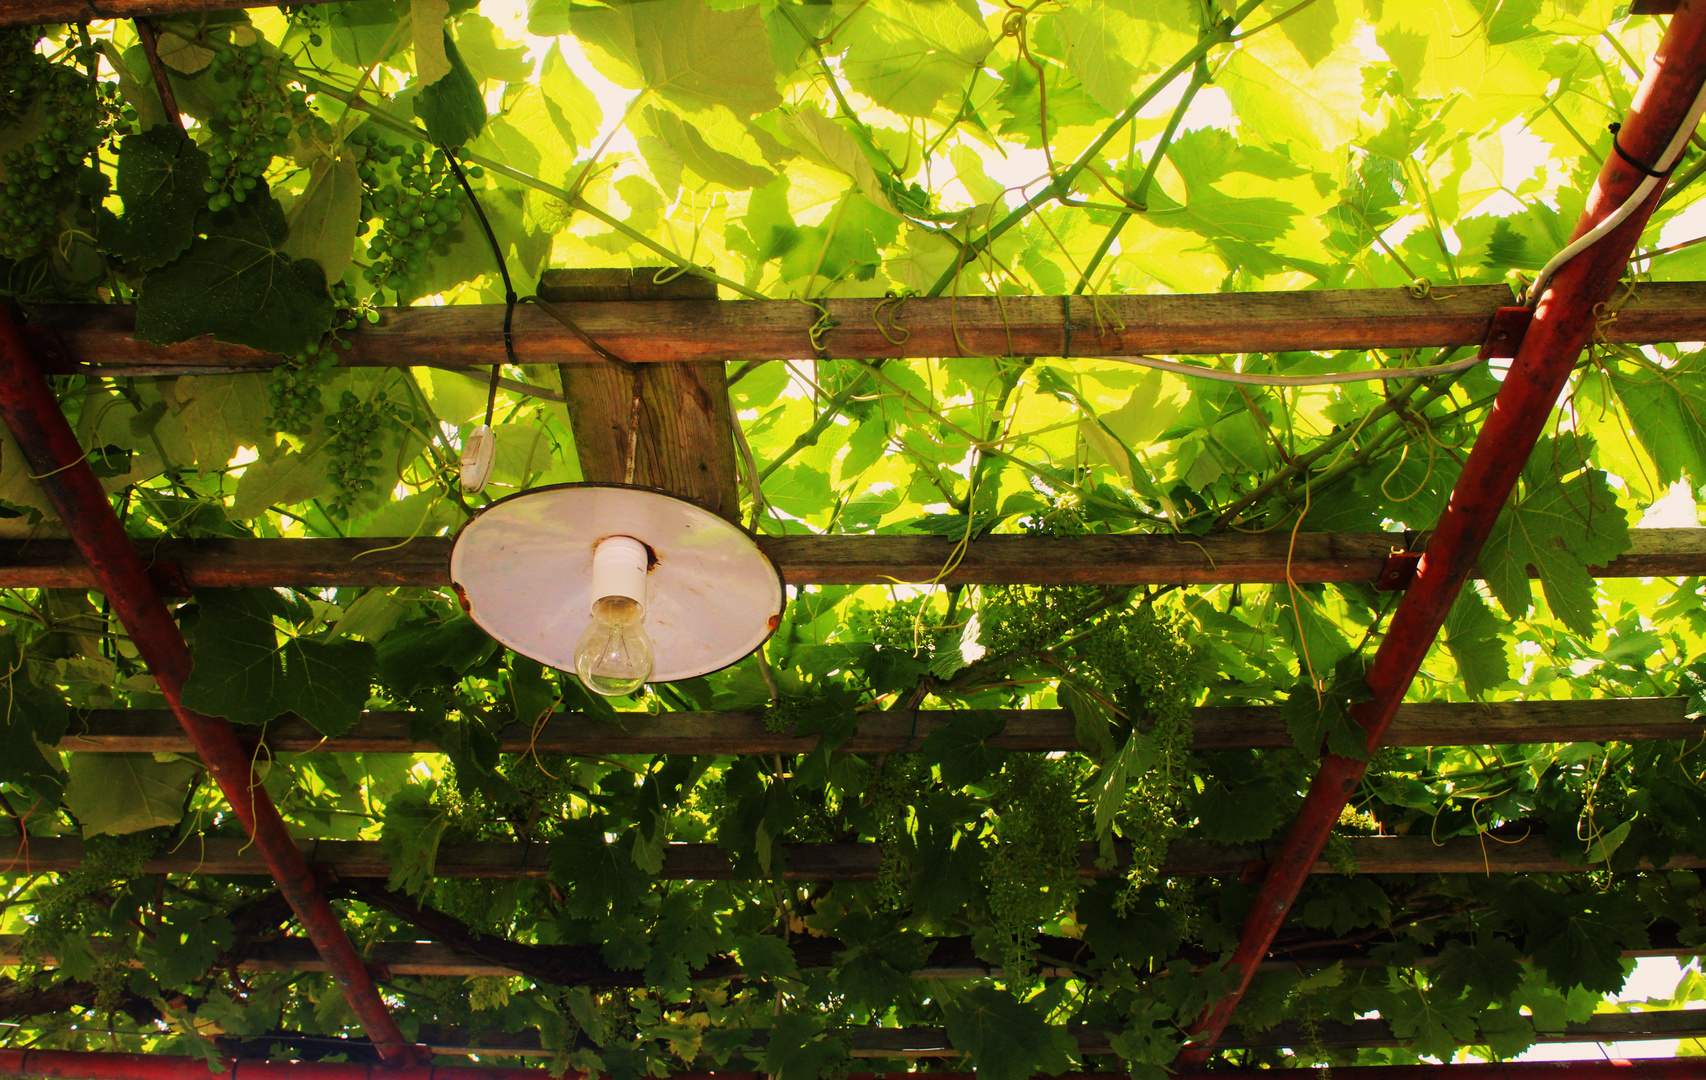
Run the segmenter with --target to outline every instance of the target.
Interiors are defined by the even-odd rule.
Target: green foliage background
[[[137,303],[139,337],[166,343],[205,334],[280,354],[276,375],[59,379],[62,402],[134,537],[425,536],[452,532],[485,498],[581,476],[563,406],[508,389],[498,394],[499,458],[488,494],[470,503],[454,485],[459,446],[485,411],[484,377],[438,369],[338,369],[337,352],[376,305],[501,302],[502,283],[442,151],[458,151],[522,294],[550,267],[679,265],[715,275],[726,298],[860,296],[939,295],[1189,292],[1406,287],[1423,297],[1474,284],[1522,283],[1566,240],[1661,28],[1599,0],[1271,3],[651,0],[603,5],[532,0],[523,44],[466,0],[355,1],[160,19],[160,51],[190,135],[172,131],[131,23],[42,28],[34,62],[88,75],[55,80],[52,100],[19,81],[0,105],[1,184],[51,224],[10,218],[0,280],[12,300]],[[429,937],[538,946],[525,977],[393,977],[385,987],[411,1034],[439,1042],[532,1030],[557,1062],[630,1078],[692,1063],[744,1061],[793,1080],[845,1070],[852,1028],[936,1025],[995,1078],[1065,1069],[1077,1056],[1059,1024],[1109,1024],[1118,1059],[1153,1076],[1212,998],[1253,888],[1155,873],[1172,838],[1255,844],[1283,835],[1322,747],[1355,748],[1347,714],[1391,599],[1361,585],[1128,590],[804,588],[762,657],[610,706],[485,638],[444,591],[391,588],[202,593],[179,611],[198,658],[188,700],[247,725],[295,712],[335,736],[364,708],[404,708],[444,755],[309,753],[261,762],[267,787],[301,837],[381,840],[394,861],[391,881],[338,893],[359,942]],[[1094,360],[979,356],[870,364],[832,359],[731,367],[731,402],[761,485],[743,513],[764,534],[1046,533],[1427,530],[1499,385],[1497,373],[1287,390],[1197,382]],[[1252,1031],[1381,1013],[1410,1046],[1345,1052],[1300,1045],[1291,1063],[1513,1055],[1622,986],[1629,948],[1706,942],[1699,875],[1642,866],[1706,852],[1698,743],[1388,749],[1377,755],[1341,832],[1504,838],[1542,833],[1582,867],[1560,876],[1326,876],[1308,884],[1281,942],[1354,946],[1372,963],[1262,972],[1237,1021]],[[147,853],[238,830],[193,760],[63,753],[52,747],[83,710],[162,703],[99,594],[15,590],[0,599],[8,699],[0,791],[16,831],[90,837],[90,863],[75,874],[8,874],[3,922],[35,960],[0,990],[14,1044],[356,1055],[354,1019],[325,975],[237,972],[232,961],[286,926],[275,896],[251,879],[141,875]],[[1670,486],[1706,484],[1701,357],[1684,347],[1591,348],[1412,697],[1444,701],[1688,695],[1698,715],[1706,619],[1698,581],[1592,579]],[[558,707],[619,724],[622,712],[749,709],[818,743],[798,757],[558,759],[500,754],[494,731]],[[1187,753],[1189,705],[1283,702],[1295,748]],[[472,838],[549,843],[551,881],[435,881],[437,845]],[[858,709],[953,710],[917,755],[834,755]],[[884,873],[873,884],[784,884],[786,843],[881,842]],[[1071,708],[1084,750],[1045,760],[988,747],[997,708]],[[0,534],[22,538],[63,532],[9,436],[0,435]],[[1223,356],[1212,364],[1291,374],[1436,362],[1432,355],[1339,353]],[[742,871],[729,883],[655,881],[667,842],[716,841]],[[1639,261],[1613,308],[1651,281],[1699,278],[1700,246]],[[1706,158],[1691,147],[1647,238],[1694,204]],[[987,979],[918,978],[934,948],[953,946],[998,967]],[[1136,853],[1124,879],[1075,880],[1078,842]],[[610,117],[569,56],[632,95]],[[95,156],[67,161],[55,118],[87,124]],[[510,377],[550,388],[556,373],[529,366]]]

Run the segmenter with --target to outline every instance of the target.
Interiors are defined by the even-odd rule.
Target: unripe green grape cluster
[[[212,137],[207,146],[212,174],[205,184],[209,209],[216,211],[247,200],[275,156],[287,152],[287,138],[293,126],[292,113],[306,108],[306,93],[298,89],[284,94],[276,84],[276,67],[257,43],[244,46],[220,46],[209,63],[209,73],[218,83],[236,82],[235,99],[207,125]]]
[[[337,351],[353,348],[351,341],[337,336],[340,332],[354,329],[357,324],[356,311],[359,305],[355,290],[341,282],[335,282],[328,288],[333,301],[343,316],[323,340],[310,343],[284,364],[274,368],[268,387],[268,397],[271,410],[268,420],[271,429],[304,438],[311,432],[315,417],[325,410],[320,388],[337,364]]]
[[[52,233],[59,214],[76,193],[78,181],[91,155],[113,132],[112,119],[117,110],[116,87],[92,84],[86,71],[50,61],[35,51],[36,28],[0,29],[0,126],[31,122],[34,116],[42,117],[37,137],[0,155],[0,257],[20,259],[39,251]],[[74,61],[85,58],[83,49],[73,49],[69,55]]]
[[[443,151],[417,142],[406,148],[385,142],[375,133],[366,136],[367,156],[358,170],[364,186],[361,224],[357,234],[366,235],[371,220],[378,219],[378,230],[367,246],[371,262],[364,272],[365,280],[382,289],[398,277],[418,275],[430,255],[448,249],[447,232],[462,220],[459,185]],[[482,176],[477,166],[469,169],[469,176]]]
[[[384,456],[383,445],[390,434],[400,434],[412,420],[412,413],[403,405],[389,401],[382,390],[372,401],[363,401],[347,389],[340,397],[338,412],[327,416],[325,423],[329,439],[327,446],[329,462],[327,477],[338,487],[327,512],[334,518],[347,519],[354,504],[373,491],[383,470],[378,463]]]

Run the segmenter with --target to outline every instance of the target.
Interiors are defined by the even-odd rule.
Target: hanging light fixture
[[[631,693],[647,682],[667,682],[695,677],[726,667],[759,648],[779,623],[786,597],[780,573],[748,532],[692,503],[660,491],[626,485],[583,483],[533,489],[496,502],[468,521],[456,538],[451,557],[451,577],[470,616],[496,640],[518,653],[555,668],[575,672],[589,689],[606,697]]]

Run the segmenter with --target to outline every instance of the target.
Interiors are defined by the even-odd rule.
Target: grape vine
[[[81,183],[87,182],[90,156],[114,134],[118,108],[117,89],[112,83],[92,83],[87,73],[68,63],[56,63],[36,52],[37,28],[0,27],[0,130],[11,129],[24,135],[0,155],[0,188],[7,197],[0,201],[0,257],[17,260],[38,252],[60,228],[61,215],[71,205]],[[91,50],[79,45],[68,50],[68,59],[85,65],[91,61]]]

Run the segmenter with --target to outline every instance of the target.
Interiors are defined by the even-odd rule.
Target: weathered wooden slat
[[[427,941],[378,941],[365,945],[364,960],[384,968],[390,976],[440,976],[451,977],[527,975],[522,971],[485,957],[466,955],[447,943]],[[325,963],[308,939],[289,937],[244,945],[235,966],[240,970],[325,972]],[[1004,968],[977,959],[965,938],[939,938],[930,960],[909,975],[916,979],[962,979],[1003,978]],[[1623,951],[1623,958],[1656,957],[1689,957],[1706,954],[1706,946],[1676,945],[1670,947]],[[832,947],[808,951],[795,947],[796,960],[801,968],[828,966],[843,944],[834,940],[823,943]],[[0,935],[0,968],[24,962],[23,934]],[[1325,960],[1287,958],[1264,961],[1260,969],[1271,971],[1327,966]],[[1394,965],[1364,956],[1331,960],[1348,968],[1386,968]],[[1647,1030],[1656,1032],[1675,1031],[1675,1021],[1663,1021],[1646,1028],[1624,1015],[1628,1027],[1606,1029],[1612,1032]],[[1070,969],[1050,967],[1045,958],[1040,971],[1046,977],[1054,974],[1071,975]],[[50,968],[59,966],[52,953],[28,958]],[[1418,966],[1431,964],[1438,958],[1430,954],[1406,963]],[[936,959],[936,953],[953,953],[964,958],[952,961]],[[1706,1030],[1706,1014],[1694,1013],[1694,1017]],[[739,967],[733,964],[726,977],[739,977]],[[105,945],[98,939],[90,942],[98,953]],[[630,985],[630,981],[612,981],[610,985]]]
[[[1524,743],[1635,741],[1693,738],[1706,733],[1706,724],[1686,718],[1683,698],[1633,698],[1592,700],[1479,703],[1419,703],[1402,706],[1386,743],[1398,746],[1498,745]],[[509,723],[497,735],[502,752],[603,756],[622,754],[793,754],[810,752],[817,740],[768,730],[757,712],[678,712],[664,714],[628,713],[617,723],[578,713],[555,713],[536,731],[529,725]],[[96,710],[75,720],[59,750],[118,753],[189,753],[194,751],[170,710]],[[370,711],[346,734],[326,740],[307,722],[293,718],[267,726],[264,741],[276,754],[313,751],[378,753],[435,752],[437,744],[411,737],[411,713]],[[1208,706],[1193,710],[1193,748],[1204,750],[1287,747],[1292,744],[1278,706]],[[854,735],[840,749],[852,753],[888,753],[914,750],[951,715],[944,711],[863,713]],[[1002,710],[1005,726],[987,744],[1010,750],[1067,751],[1078,746],[1070,713],[1056,710]]]
[[[877,298],[826,300],[829,329],[818,338],[830,356],[859,359],[997,355],[1095,357],[1145,354],[1190,355],[1278,351],[1480,345],[1498,307],[1512,303],[1508,288],[1492,285],[1457,287],[1421,300],[1403,288],[1254,293],[1111,296],[1097,300],[1053,296],[914,298],[898,303]],[[809,332],[820,316],[816,309],[792,300],[662,300],[645,303],[585,302],[562,305],[575,322],[607,350],[630,362],[700,362],[790,359],[815,356]],[[271,369],[277,358],[203,338],[166,348],[135,341],[133,306],[49,305],[31,309],[30,324],[50,329],[59,341],[54,359],[140,374]],[[386,309],[378,322],[349,335],[354,345],[342,362],[362,366],[442,365],[487,367],[504,361],[502,304]],[[1604,325],[1608,339],[1624,344],[1706,339],[1706,283],[1647,283]],[[580,338],[543,311],[524,304],[514,318],[516,353],[524,363],[603,363]]]
[[[1275,584],[1290,580],[1297,583],[1368,582],[1378,578],[1388,555],[1405,541],[1398,533],[1298,533],[1294,549],[1289,534],[1225,534],[1184,540],[1165,534],[1094,535],[1059,538],[1010,535],[988,536],[969,544],[954,570],[939,580],[951,584]],[[449,584],[450,538],[373,538],[139,539],[136,545],[147,561],[175,564],[191,587],[443,586]],[[934,581],[953,557],[955,542],[938,536],[818,536],[761,537],[759,543],[791,584],[877,584]],[[1594,572],[1601,577],[1706,576],[1706,529],[1632,529],[1632,549]],[[69,539],[0,540],[0,588],[93,588],[93,579]]]
[[[1347,842],[1359,874],[1562,873],[1589,870],[1594,866],[1569,863],[1544,837],[1513,842],[1467,837],[1444,840],[1410,836],[1352,838]],[[549,848],[545,843],[463,842],[440,845],[435,877],[509,879],[549,877]],[[817,843],[788,845],[782,853],[785,881],[855,881],[876,879],[881,865],[881,846],[870,843]],[[150,873],[237,875],[267,875],[264,864],[246,839],[230,837],[192,838],[173,852],[155,857],[143,866]],[[1184,877],[1254,875],[1262,869],[1264,854],[1258,845],[1226,846],[1181,839],[1173,844],[1161,873]],[[82,863],[83,842],[75,837],[33,837],[23,844],[15,837],[0,839],[0,875],[73,870]],[[302,840],[297,843],[309,860],[343,878],[388,877],[391,864],[376,841]],[[739,878],[727,852],[710,843],[675,843],[666,847],[661,880],[731,880]],[[1097,845],[1085,844],[1079,873],[1087,878],[1123,874],[1123,870],[1097,867]],[[1674,858],[1668,869],[1706,869],[1706,855]],[[1312,872],[1323,874],[1339,872],[1323,861]]]
[[[0,26],[8,26],[89,21],[95,19],[124,19],[271,6],[248,0],[0,0]]]

